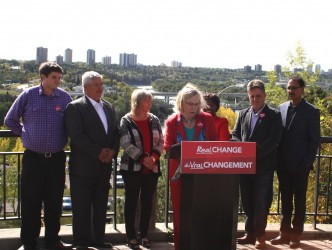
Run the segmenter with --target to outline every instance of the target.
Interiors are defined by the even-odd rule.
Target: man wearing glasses
[[[320,142],[320,113],[318,109],[303,99],[305,85],[305,81],[299,76],[293,76],[289,78],[287,89],[288,95],[290,100],[280,105],[279,109],[282,115],[283,131],[281,142],[278,146],[278,156],[279,162],[277,171],[279,182],[279,188],[281,193],[282,211],[282,216],[280,228],[280,235],[276,238],[271,240],[271,245],[286,244],[290,244],[290,248],[298,248],[300,244],[300,237],[303,231],[306,207],[306,195],[309,172],[313,169],[313,165]],[[292,220],[293,200],[295,209],[293,218]]]

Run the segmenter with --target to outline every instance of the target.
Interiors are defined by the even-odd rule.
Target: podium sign
[[[181,141],[181,148],[182,174],[256,174],[256,142],[244,142],[222,141]]]

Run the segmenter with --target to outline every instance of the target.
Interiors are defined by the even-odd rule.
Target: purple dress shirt
[[[45,94],[44,95],[41,84],[39,86],[31,87],[20,94],[12,105],[5,118],[5,125],[14,133],[21,136],[23,143],[23,147],[32,151],[39,153],[53,153],[61,151],[66,144],[68,139],[65,131],[64,120],[64,111],[71,98],[68,93],[61,89],[55,89],[50,97]]]

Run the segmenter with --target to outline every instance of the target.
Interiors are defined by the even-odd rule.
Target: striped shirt
[[[53,153],[58,152],[63,149],[67,142],[67,137],[64,124],[64,111],[71,98],[64,90],[58,89],[54,90],[51,96],[44,94],[41,85],[29,88],[20,94],[12,105],[5,118],[5,125],[14,133],[21,136],[23,143],[23,147],[32,151],[40,153],[44,153],[48,152]]]

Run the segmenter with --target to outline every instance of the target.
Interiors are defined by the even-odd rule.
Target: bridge
[[[218,94],[220,98],[221,102],[220,101],[220,106],[231,108],[234,110],[240,110],[249,106],[249,102],[247,100],[247,94],[245,93],[224,93],[222,89]],[[159,92],[151,91],[152,96],[157,99],[162,100],[166,103],[164,104],[159,104],[159,107],[164,108],[173,108],[175,103],[175,100],[178,93],[176,92]],[[72,97],[79,97],[83,95],[83,92],[77,91],[68,91],[68,94]],[[224,89],[224,90],[227,89],[233,86],[230,86]],[[229,100],[231,97],[232,101]]]
[[[225,106],[223,107],[231,108],[234,110],[240,110],[248,107],[249,105],[247,93],[229,93],[219,92],[218,95],[220,99],[220,106]],[[172,108],[173,108],[175,103],[175,99],[177,94],[176,92],[151,92],[151,94],[157,99],[162,100],[166,103],[164,104],[159,104],[159,107]]]

